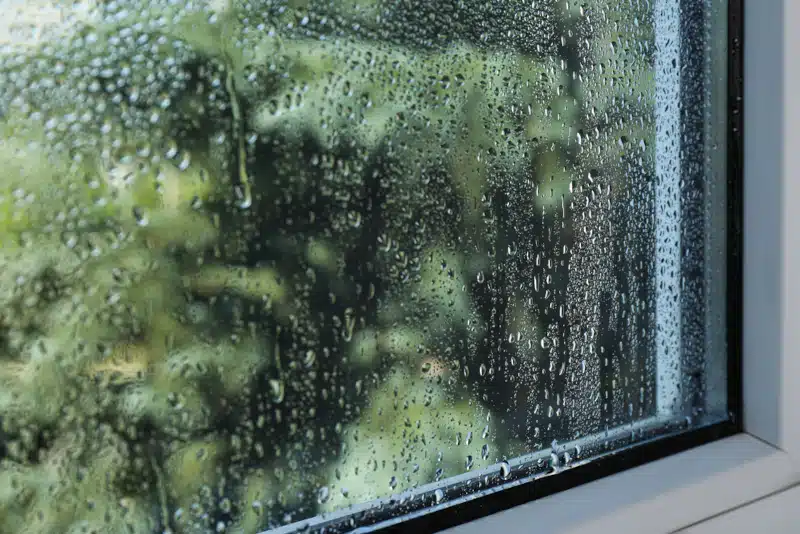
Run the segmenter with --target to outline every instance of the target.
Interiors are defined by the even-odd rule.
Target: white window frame
[[[744,330],[743,335],[744,433],[714,442],[450,529],[453,534],[501,532],[505,534],[538,532],[579,534],[660,533],[674,532],[800,484],[800,325],[800,242],[793,233],[800,230],[800,133],[800,61],[795,56],[800,47],[800,2],[793,0],[744,0]]]

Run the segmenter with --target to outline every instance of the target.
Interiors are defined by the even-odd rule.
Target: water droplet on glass
[[[500,463],[500,475],[502,479],[507,480],[509,477],[511,473],[511,469],[510,464],[506,461],[504,461]]]
[[[360,211],[354,211],[349,212],[347,216],[348,222],[351,227],[356,228],[360,228],[362,220],[362,216]]]
[[[437,504],[441,502],[444,498],[444,492],[440,489],[436,489],[434,493],[435,501]]]
[[[144,227],[149,224],[149,220],[143,208],[139,207],[132,207],[132,214],[137,224],[138,225]]]
[[[269,384],[272,395],[272,400],[277,403],[279,403],[283,401],[285,393],[285,386],[283,381],[275,379],[270,379]]]
[[[181,171],[185,171],[190,166],[191,160],[191,154],[188,152],[184,152],[183,156],[178,166],[178,167]]]
[[[555,470],[559,468],[560,462],[558,455],[555,453],[551,453],[550,462],[550,467]]]
[[[252,196],[250,192],[249,187],[241,187],[237,185],[234,189],[236,195],[238,199],[238,206],[244,210],[249,209],[252,205]]]
[[[168,159],[174,158],[178,153],[178,146],[176,142],[171,139],[167,144],[167,149],[164,156]]]

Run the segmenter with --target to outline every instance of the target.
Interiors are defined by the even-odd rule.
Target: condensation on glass
[[[432,507],[471,492],[568,467],[637,441],[727,418],[722,326],[723,214],[708,208],[724,198],[723,72],[708,40],[718,23],[718,2],[696,2],[697,17],[689,20],[677,0],[584,1],[382,0],[84,0],[77,2],[3,0],[0,44],[0,531],[40,533],[127,532],[255,532],[348,513],[377,499],[396,517],[416,497]]]

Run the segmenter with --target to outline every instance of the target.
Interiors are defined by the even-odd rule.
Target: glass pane
[[[5,0],[0,41],[0,532],[244,532],[325,524],[366,508],[383,520],[579,464],[631,444],[727,419],[724,331],[724,63],[722,2],[638,1],[486,0],[85,0],[74,2]]]

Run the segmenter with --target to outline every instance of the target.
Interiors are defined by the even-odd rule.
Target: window
[[[0,40],[0,156],[5,170],[0,191],[0,530],[42,532],[240,532],[387,528],[443,528],[740,430],[738,315],[738,96],[737,55],[727,47],[729,2],[668,0],[502,1],[140,0],[17,3],[9,0]]]

